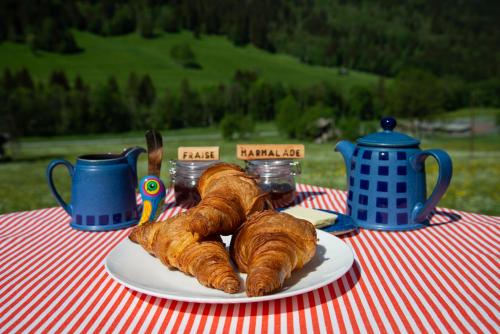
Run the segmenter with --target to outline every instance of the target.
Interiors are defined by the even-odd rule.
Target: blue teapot
[[[346,213],[353,218],[358,227],[370,229],[389,231],[400,231],[417,229],[427,226],[429,217],[438,202],[445,193],[450,183],[452,175],[452,162],[450,156],[442,150],[434,149],[422,151],[419,147],[420,141],[405,134],[393,131],[397,124],[394,118],[389,117],[381,119],[381,126],[384,131],[370,134],[357,140],[357,145],[347,141],[341,141],[336,145],[335,150],[340,152],[344,158],[347,174],[348,193]],[[430,155],[437,160],[439,167],[439,174],[437,183],[430,197],[426,197],[426,183],[425,160]]]
[[[146,152],[142,147],[132,147],[119,154],[98,154],[82,155],[77,158],[75,166],[63,159],[54,160],[48,165],[46,173],[49,187],[56,200],[71,217],[70,226],[78,230],[91,231],[103,231],[120,229],[132,226],[138,223],[140,210],[137,205],[135,190],[138,184],[136,164],[139,154]],[[72,180],[71,195],[71,203],[67,204],[61,197],[54,185],[52,174],[54,168],[59,165],[63,165],[67,168]]]

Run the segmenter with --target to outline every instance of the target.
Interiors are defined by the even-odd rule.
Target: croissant
[[[268,203],[267,193],[262,192],[253,177],[246,175],[244,171],[236,165],[224,163],[220,163],[209,168],[201,175],[198,188],[202,199],[197,206],[166,221],[137,226],[128,237],[133,241],[138,243],[151,254],[159,258],[162,263],[169,267],[176,268],[197,278],[201,284],[231,293],[239,292],[239,280],[231,265],[229,255],[220,239],[219,234],[229,235],[234,233],[246,219],[248,215],[264,209]]]
[[[146,251],[155,256],[164,264],[170,268],[176,268],[185,273],[194,276],[202,285],[214,288],[230,293],[237,293],[240,288],[240,281],[231,264],[229,255],[219,236],[212,236],[208,238],[201,238],[199,234],[191,232],[187,229],[189,221],[197,218],[184,212],[163,222],[156,222],[135,227],[129,236],[132,241],[141,245]]]
[[[243,221],[245,221],[247,216],[255,212],[261,211],[269,205],[268,194],[261,190],[256,182],[254,177],[248,175],[237,165],[225,163],[219,163],[208,168],[201,176],[197,187],[201,197],[200,203],[195,207],[189,210],[188,214],[194,215],[197,219],[190,220],[189,230],[196,232],[203,236],[218,234],[226,235],[233,234]]]
[[[296,218],[288,214],[269,210],[251,215],[232,238],[230,248],[231,256],[236,263],[240,271],[248,274],[246,281],[246,292],[248,296],[260,296],[271,293],[282,287],[284,280],[290,277],[292,271],[303,267],[315,255],[317,238],[315,227],[308,221]]]
[[[225,196],[229,195],[234,196],[240,200],[240,204],[244,210],[246,214],[256,210],[258,206],[263,207],[264,202],[262,200],[266,194],[261,191],[255,180],[255,177],[249,175],[240,167],[234,164],[224,163],[219,163],[208,168],[201,176],[199,180],[198,187],[199,192],[202,199],[214,193],[221,193]]]

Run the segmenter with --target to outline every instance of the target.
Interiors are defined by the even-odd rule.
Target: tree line
[[[470,1],[436,0],[397,1],[393,0],[357,1],[334,0],[330,1],[260,0],[225,0],[213,1],[193,0],[179,1],[175,0],[69,1],[42,0],[34,2],[25,1],[1,1],[0,6],[0,41],[5,40],[28,43],[34,51],[39,49],[64,53],[70,53],[82,51],[73,37],[70,29],[78,29],[105,36],[126,34],[137,31],[145,38],[154,38],[158,31],[176,32],[182,29],[191,30],[197,38],[203,34],[220,34],[226,36],[239,46],[250,43],[269,51],[285,52],[296,56],[305,63],[352,68],[392,77],[409,67],[427,70],[439,76],[458,77],[467,81],[478,81],[500,76],[500,66],[498,60],[500,41],[500,27],[497,23],[500,3],[493,0]]]
[[[263,80],[254,71],[237,70],[229,82],[194,90],[187,79],[182,81],[178,89],[159,92],[148,74],[130,73],[125,84],[120,86],[115,77],[110,76],[106,82],[91,87],[78,75],[71,81],[64,71],[53,71],[45,81],[35,81],[29,71],[23,68],[15,72],[5,68],[0,78],[0,131],[7,132],[15,136],[37,136],[118,132],[154,128],[158,130],[221,125],[224,136],[230,138],[248,133],[255,121],[276,121],[279,129],[289,137],[309,139],[317,137],[319,119],[333,119],[343,132],[337,134],[346,137],[355,137],[359,130],[360,121],[374,120],[388,114],[408,118],[423,118],[431,114],[452,110],[471,105],[488,105],[500,107],[500,79],[491,80],[485,84],[467,84],[441,80],[429,72],[416,69],[405,70],[389,83],[382,76],[375,86],[354,86],[345,91],[331,83],[323,82],[303,87],[286,86],[280,83]]]

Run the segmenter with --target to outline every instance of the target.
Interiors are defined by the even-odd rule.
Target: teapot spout
[[[344,159],[345,167],[346,165],[346,170],[349,171],[349,167],[352,156],[355,148],[354,144],[348,141],[344,140],[343,140],[339,142],[338,142],[335,147],[335,151],[337,151],[341,153]]]
[[[134,184],[136,188],[138,183],[137,174],[137,160],[140,153],[146,153],[145,149],[141,147],[130,147],[132,148],[125,149],[122,153],[122,155],[126,157],[129,165],[132,171],[132,173],[134,177]]]

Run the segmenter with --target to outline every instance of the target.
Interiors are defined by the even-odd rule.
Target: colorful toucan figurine
[[[164,207],[164,202],[166,194],[166,188],[160,178],[160,174],[163,152],[163,146],[161,134],[154,130],[149,130],[146,134],[146,138],[148,150],[148,175],[141,179],[139,185],[139,189],[143,203],[143,208],[141,217],[139,223],[139,225],[155,221],[162,212]]]
[[[163,210],[166,191],[165,187],[163,183],[159,177],[153,175],[149,175],[144,177],[140,181],[140,193],[142,198],[143,204],[143,209],[139,225],[149,222],[155,221]]]

